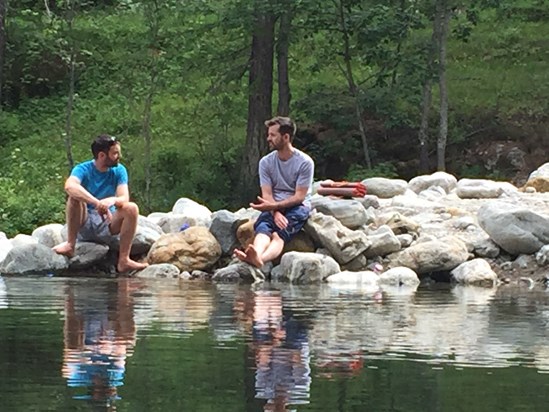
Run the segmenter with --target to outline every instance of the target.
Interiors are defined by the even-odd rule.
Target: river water
[[[0,411],[110,410],[137,411],[549,411],[549,292],[536,288],[501,286],[497,289],[435,285],[409,289],[336,288],[332,286],[294,286],[283,284],[240,285],[164,280],[32,277],[0,279]]]

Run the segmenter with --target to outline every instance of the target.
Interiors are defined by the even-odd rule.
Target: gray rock
[[[361,254],[370,247],[371,243],[366,234],[361,231],[354,231],[342,225],[336,218],[319,213],[313,213],[309,218],[305,225],[305,230],[317,243],[322,245],[329,250],[331,254],[340,264],[344,264],[352,260]]]
[[[543,246],[549,243],[549,218],[537,214],[533,212],[516,206],[510,203],[498,201],[494,201],[480,207],[478,211],[478,220],[479,224],[486,232],[495,243],[511,255],[530,254],[536,253]]]
[[[323,281],[329,276],[340,271],[340,267],[336,261],[330,257],[314,253],[288,252],[282,256],[280,264],[272,270],[271,275],[273,280],[279,280],[288,281],[292,283],[319,283]]]
[[[38,243],[18,246],[11,249],[0,266],[0,273],[11,274],[23,274],[40,273],[67,269],[69,265],[68,258],[57,254],[51,248]]]
[[[368,234],[368,238],[371,242],[371,246],[363,253],[367,258],[371,258],[380,256],[382,257],[394,252],[401,250],[401,245],[400,241],[389,226],[383,225],[378,228],[375,232]]]
[[[548,264],[549,264],[549,244],[545,245],[537,252],[535,257],[537,262],[540,266],[544,266]]]
[[[412,269],[405,267],[394,267],[379,275],[379,280],[380,284],[384,285],[399,286],[414,286],[419,285],[420,281],[418,275]]]
[[[263,272],[255,267],[243,262],[238,262],[240,263],[235,263],[223,268],[216,270],[212,278],[213,281],[242,281],[252,283],[263,281],[265,280],[265,276]]]
[[[70,258],[69,263],[69,269],[79,270],[89,268],[99,263],[107,256],[109,249],[108,245],[104,245],[90,242],[77,242],[74,257]]]
[[[38,242],[46,246],[51,248],[63,242],[64,240],[62,233],[63,229],[63,225],[59,224],[49,224],[36,228],[32,233],[32,237],[37,238]]]
[[[235,248],[239,247],[240,245],[236,236],[236,231],[240,225],[248,220],[237,216],[232,212],[225,210],[220,210],[212,214],[212,222],[210,227],[210,231],[218,241],[221,246],[223,256],[224,255],[231,255]]]
[[[198,226],[202,226],[209,227],[211,223],[211,217],[212,213],[207,207],[200,204],[191,199],[187,198],[180,198],[174,205],[172,209],[173,214],[177,214],[186,216],[188,218],[194,218],[196,221]]]
[[[38,244],[38,239],[29,235],[23,234],[19,234],[10,240],[13,247],[14,248],[25,245],[29,245]]]
[[[332,199],[324,197],[322,200],[318,199],[311,202],[313,207],[319,212],[337,218],[345,227],[352,229],[356,229],[373,221],[373,219],[369,222],[367,218],[368,216],[366,210],[359,201],[352,199]]]
[[[408,184],[405,180],[397,179],[391,179],[379,177],[374,177],[372,178],[368,178],[362,181],[362,182],[366,187],[368,194],[374,195],[380,198],[391,198],[395,196],[405,194]]]
[[[166,263],[161,264],[157,264],[151,265],[140,271],[135,274],[135,277],[142,278],[180,278],[180,272],[178,268],[174,265]]]
[[[358,198],[354,199],[358,201],[364,206],[364,208],[368,210],[369,208],[378,209],[380,206],[379,198],[377,196],[368,194],[361,198]]]
[[[365,271],[345,271],[334,274],[329,276],[325,279],[327,283],[336,284],[355,284],[359,285],[364,284],[373,285],[377,285],[379,281],[379,275],[372,271],[367,270]]]
[[[457,283],[471,285],[486,284],[492,286],[497,282],[497,275],[492,269],[487,261],[483,259],[478,258],[470,261],[464,262],[451,271],[451,274]]]
[[[435,172],[434,174],[428,175],[417,176],[409,181],[408,188],[414,192],[419,193],[427,189],[432,186],[438,186],[442,188],[446,193],[450,193],[456,186],[457,180],[454,176],[449,174],[445,172]]]
[[[462,179],[457,182],[456,193],[461,199],[470,199],[474,198],[478,199],[497,198],[504,194],[510,195],[515,193],[519,190],[514,186],[507,182],[499,182],[483,179]]]

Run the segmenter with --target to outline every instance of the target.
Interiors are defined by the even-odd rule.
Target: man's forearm
[[[100,201],[90,194],[84,187],[80,186],[72,185],[74,186],[66,187],[65,191],[68,195],[68,196],[79,201],[96,206]]]
[[[276,202],[275,203],[275,208],[272,210],[278,210],[285,209],[302,204],[305,199],[300,196],[294,195],[286,199]]]

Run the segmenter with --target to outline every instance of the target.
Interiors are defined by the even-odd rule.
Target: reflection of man
[[[282,300],[279,291],[257,291],[251,297],[253,301],[252,326],[253,344],[256,366],[256,398],[266,400],[265,410],[274,410],[279,411],[286,410],[286,405],[308,403],[310,383],[309,352],[308,348],[307,331],[303,324],[287,314],[283,314]]]
[[[130,288],[135,279],[121,279],[115,284],[108,283],[103,291],[95,285],[94,289],[77,290],[76,287],[69,287],[65,304],[64,353],[63,375],[67,380],[67,386],[77,388],[88,388],[88,393],[74,397],[78,399],[87,399],[99,404],[110,405],[118,398],[117,388],[123,384],[126,357],[130,355],[135,343],[135,326],[133,316],[133,304],[130,294]]]
[[[264,123],[268,128],[267,141],[272,152],[262,158],[259,164],[259,170],[261,194],[256,203],[251,204],[252,208],[262,212],[254,225],[255,235],[253,244],[249,245],[245,251],[235,250],[234,254],[239,259],[257,267],[275,259],[280,255],[285,244],[289,242],[302,228],[309,216],[310,207],[306,199],[311,189],[314,171],[314,162],[308,155],[293,147],[292,143],[296,130],[295,123],[288,117],[276,117]]]
[[[114,137],[107,135],[100,135],[94,141],[91,146],[94,159],[79,164],[75,166],[65,184],[65,190],[68,195],[66,210],[67,226],[68,230],[67,241],[53,248],[55,252],[70,257],[74,256],[77,238],[84,241],[107,243],[115,235],[119,235],[120,244],[117,271],[122,272],[143,269],[147,264],[134,261],[130,257],[131,245],[136,231],[139,212],[137,205],[129,200],[128,175],[125,167],[119,163],[121,152],[120,142]]]

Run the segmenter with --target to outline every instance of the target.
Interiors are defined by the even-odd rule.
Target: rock
[[[450,193],[456,186],[457,180],[454,176],[449,174],[445,172],[436,172],[430,175],[426,175],[418,176],[410,180],[408,184],[408,188],[414,192],[419,193],[427,189],[432,186],[440,186],[446,193]]]
[[[282,254],[292,251],[301,252],[315,252],[315,246],[313,241],[309,235],[305,231],[301,230],[291,239],[289,243],[285,244],[283,249]]]
[[[400,241],[388,225],[383,225],[373,232],[368,234],[368,238],[372,245],[363,253],[367,258],[371,258],[380,256],[382,257],[394,252],[401,250],[401,245]]]
[[[379,280],[380,284],[384,285],[399,286],[415,286],[419,285],[420,281],[418,275],[412,269],[405,267],[394,267],[379,275]]]
[[[462,179],[457,182],[456,193],[461,199],[469,199],[474,198],[478,199],[493,198],[498,198],[504,194],[511,195],[519,191],[517,188],[508,182],[496,182],[484,179]]]
[[[468,259],[469,255],[466,245],[461,240],[454,236],[448,236],[441,239],[419,242],[402,251],[389,255],[390,267],[404,266],[409,268],[420,274],[438,271],[450,271]]]
[[[331,254],[340,264],[344,264],[355,258],[369,248],[371,243],[365,233],[361,231],[354,231],[342,225],[336,218],[319,213],[313,213],[309,218],[304,227],[306,232],[311,235],[315,242],[322,245],[329,250]]]
[[[180,278],[180,271],[177,266],[167,263],[162,263],[160,264],[155,264],[151,265],[140,271],[136,273],[135,277],[142,278]]]
[[[246,282],[253,283],[265,280],[265,274],[259,269],[246,263],[242,262],[238,262],[230,265],[224,268],[219,269],[215,271],[212,280],[215,281],[242,281]]]
[[[438,186],[432,186],[427,189],[422,191],[418,194],[418,197],[432,202],[436,202],[437,201],[441,198],[446,195],[445,191],[442,187]]]
[[[163,233],[176,233],[180,232],[183,228],[187,227],[196,226],[205,226],[205,224],[200,224],[199,219],[183,214],[177,214],[170,212],[158,219],[158,226],[161,227]]]
[[[391,179],[379,177],[374,177],[372,178],[368,178],[362,181],[362,182],[366,187],[368,194],[374,195],[380,198],[391,198],[395,196],[404,194],[408,188],[408,184],[405,180],[397,179]]]
[[[69,259],[69,269],[74,270],[79,270],[89,268],[101,262],[107,255],[109,251],[109,246],[90,242],[77,242],[76,247],[75,256]]]
[[[17,234],[14,238],[10,240],[11,242],[12,247],[14,248],[25,245],[30,245],[39,244],[38,239],[29,235],[21,234]]]
[[[545,245],[537,252],[535,257],[538,264],[538,265],[542,266],[546,266],[549,262],[549,244]],[[1,257],[0,260],[1,262]]]
[[[197,224],[198,225],[210,228],[212,212],[206,207],[198,203],[191,199],[187,198],[180,198],[174,205],[172,209],[173,214],[179,215],[183,215],[188,218],[192,218],[196,220]]]
[[[7,239],[4,234],[4,237],[0,236],[0,265],[6,257],[9,251],[13,248],[12,243],[9,239]],[[0,232],[1,235],[4,232]]]
[[[379,216],[376,222],[379,228],[384,225],[388,226],[392,232],[396,235],[405,234],[409,234],[416,238],[418,237],[421,229],[419,224],[413,220],[404,216],[399,213],[390,213]]]
[[[368,194],[361,198],[355,198],[355,200],[359,201],[367,211],[370,208],[377,209],[380,207],[380,203],[378,197],[373,195],[368,195]]]
[[[492,269],[487,261],[483,259],[478,258],[463,263],[451,271],[451,274],[457,283],[469,285],[477,285],[488,284],[491,286],[495,285],[497,279],[497,275]]]
[[[69,265],[67,258],[56,253],[50,248],[44,245],[37,243],[32,244],[26,244],[14,247],[10,250],[0,266],[0,273],[13,275],[32,274],[63,270],[67,269]]]
[[[49,224],[36,228],[32,233],[32,237],[36,238],[38,242],[46,246],[51,248],[65,241],[62,234],[63,228],[63,224]]]
[[[162,229],[156,224],[143,216],[139,216],[136,233],[132,242],[131,253],[133,255],[138,255],[147,253],[151,247],[160,237],[163,233]],[[115,249],[118,250],[119,245],[117,242]]]
[[[279,266],[277,266],[272,270],[271,275],[273,280],[281,280],[288,281],[292,283],[319,283],[323,281],[332,274],[340,272],[340,268],[337,262],[330,257],[314,253],[289,252],[283,255]]]
[[[223,255],[231,255],[235,248],[239,247],[240,245],[236,235],[237,230],[241,225],[247,221],[247,219],[239,218],[233,213],[227,210],[220,210],[212,214],[212,222],[210,227],[210,231],[218,241],[221,247]]]
[[[399,234],[401,235],[396,235],[396,236],[399,241],[401,245],[401,249],[409,247],[413,242],[414,241],[414,237],[412,235],[408,234]]]
[[[367,220],[368,216],[365,208],[363,206],[359,201],[352,199],[332,199],[324,197],[325,198],[312,201],[312,207],[324,215],[333,216],[345,226],[351,229],[356,229],[372,222]]]
[[[366,284],[371,285],[377,285],[379,281],[379,276],[375,272],[371,271],[362,271],[354,272],[348,271],[344,271],[329,276],[325,279],[327,283],[336,284],[353,284],[362,285]]]
[[[477,217],[480,225],[497,245],[511,255],[528,254],[536,253],[543,246],[549,243],[549,218],[539,215],[534,212],[518,207],[510,203],[498,201],[494,201],[480,207]]]
[[[549,192],[549,177],[540,176],[538,177],[534,177],[528,180],[522,188],[523,191],[529,193],[536,192],[541,193],[545,193]]]
[[[169,234],[163,234],[152,246],[148,254],[148,260],[150,264],[165,263],[171,263],[178,267],[180,271],[204,270],[212,267],[221,256],[221,247],[215,238],[206,227],[196,226],[188,229],[182,232]]]

